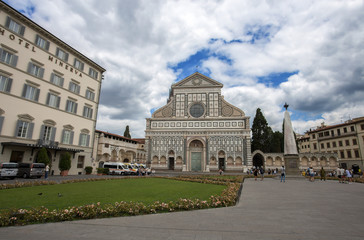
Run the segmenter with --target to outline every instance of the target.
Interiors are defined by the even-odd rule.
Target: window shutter
[[[57,100],[56,107],[59,108],[60,104],[60,98],[61,97],[57,96]]]
[[[63,139],[64,140],[65,129],[63,129],[62,132],[61,139],[61,143],[64,143]]]
[[[18,56],[14,55],[13,54],[10,65],[14,67],[16,67],[18,59]]]
[[[34,127],[34,123],[29,123],[28,129],[27,136],[28,139],[32,139],[32,136]]]
[[[81,146],[82,133],[80,133],[79,137],[79,141],[78,145]]]
[[[89,73],[88,73],[91,77],[91,72],[92,70],[93,69],[89,68]]]
[[[6,23],[5,25],[8,29],[10,26],[10,22],[11,20],[9,16],[7,16]]]
[[[40,68],[39,72],[39,76],[37,77],[42,78],[43,78],[44,72],[44,68]]]
[[[76,64],[77,59],[75,57],[73,65],[74,67]]]
[[[93,116],[93,109],[90,109],[89,119],[90,117],[92,120]]]
[[[59,54],[59,48],[57,46],[56,53],[57,58]]]
[[[22,97],[25,97],[26,96],[26,92],[28,85],[26,84],[24,84],[22,95]]]
[[[74,113],[77,114],[77,109],[78,105],[79,104],[75,103],[75,109]]]
[[[68,62],[68,60],[69,54],[67,53],[65,53],[65,57],[64,61],[67,62]]]
[[[1,58],[2,59],[3,50],[4,49],[0,48],[0,59],[2,62]]]
[[[66,109],[64,110],[68,111],[69,101],[68,99],[66,102]]]
[[[54,75],[56,74],[52,73],[51,74],[51,83],[54,83]]]
[[[84,106],[83,111],[83,116],[86,117],[86,106]]]
[[[41,128],[40,135],[39,139],[45,140],[42,138],[44,137],[45,125],[42,125]]]
[[[10,93],[13,79],[9,78],[8,77],[8,82],[7,87],[5,91]]]
[[[34,101],[38,101],[40,92],[40,89],[36,89],[36,92]]]
[[[76,88],[77,90],[77,94],[81,93],[80,92],[80,86],[78,84]]]
[[[52,127],[52,131],[51,135],[52,133],[51,137],[51,141],[54,141],[55,139],[56,131],[56,127]]]
[[[48,92],[47,97],[46,104],[49,105],[50,97],[51,94],[49,93]]]
[[[48,51],[49,50],[50,42],[48,41],[46,41],[45,49]]]
[[[36,35],[35,43],[38,47],[38,42],[40,37],[38,36],[40,35]]]
[[[74,133],[75,132],[71,131],[70,138],[70,143],[72,146],[73,143]]]
[[[17,120],[17,122],[15,130],[14,136],[17,137],[18,132],[20,125],[21,127],[22,121],[21,120]]]
[[[83,71],[84,67],[84,63],[81,62],[81,69],[79,70]]]
[[[24,36],[25,28],[25,26],[21,26],[20,31],[19,35],[20,34],[22,36]]]
[[[1,133],[2,127],[4,119],[4,116],[0,116],[0,135]]]
[[[86,147],[87,146],[89,146],[90,139],[90,135],[87,135]]]
[[[62,88],[64,83],[64,78],[61,78],[60,85]]]
[[[27,72],[30,73],[31,73],[32,68],[33,64],[30,62],[29,61]]]

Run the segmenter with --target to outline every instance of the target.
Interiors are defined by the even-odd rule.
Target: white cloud
[[[359,0],[347,1],[245,1],[236,0],[216,1],[187,1],[109,0],[105,1],[91,0],[83,1],[61,0],[13,0],[10,4],[17,9],[27,9],[34,21],[102,66],[107,70],[102,87],[101,105],[99,109],[97,129],[122,134],[128,123],[134,137],[144,137],[145,118],[150,117],[150,110],[163,106],[166,102],[170,86],[176,80],[177,74],[167,67],[187,60],[190,56],[203,49],[215,54],[203,60],[202,69],[210,71],[211,77],[224,84],[223,94],[228,101],[244,110],[252,122],[257,107],[261,108],[269,123],[276,130],[281,130],[283,115],[282,106],[286,100],[291,105],[290,109],[311,115],[322,115],[323,119],[319,118],[308,121],[298,119],[293,121],[294,128],[303,131],[323,121],[327,123],[340,123],[341,119],[356,115],[363,116],[364,72],[363,62],[364,56],[364,9],[363,2]],[[275,73],[298,71],[298,73],[279,85],[275,86],[258,82],[258,77],[265,76]],[[229,62],[219,59],[216,55],[228,58]],[[35,6],[34,12],[29,11],[29,6]],[[232,40],[242,41],[228,44]],[[219,39],[212,43],[210,39]]]

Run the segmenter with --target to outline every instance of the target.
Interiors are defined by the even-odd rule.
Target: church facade
[[[250,139],[250,126],[249,122],[250,118],[240,109],[227,102],[221,94],[222,84],[200,73],[196,72],[171,86],[170,94],[166,105],[157,110],[153,113],[151,118],[146,118],[146,131],[145,148],[147,156],[147,162],[155,169],[165,170],[202,172],[217,171],[221,169],[225,171],[243,171],[252,166]]]

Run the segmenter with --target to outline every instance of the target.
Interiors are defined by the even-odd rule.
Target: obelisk
[[[288,110],[288,105],[286,102],[284,106],[286,110],[284,114],[284,158],[286,171],[288,175],[298,175],[300,174],[299,165],[299,160],[297,148],[290,117]]]

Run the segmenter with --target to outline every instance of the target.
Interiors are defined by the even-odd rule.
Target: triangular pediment
[[[215,87],[222,88],[223,86],[224,85],[200,73],[197,72],[193,74],[176,83],[172,85],[172,88],[183,88],[202,87],[204,88],[209,87]]]

